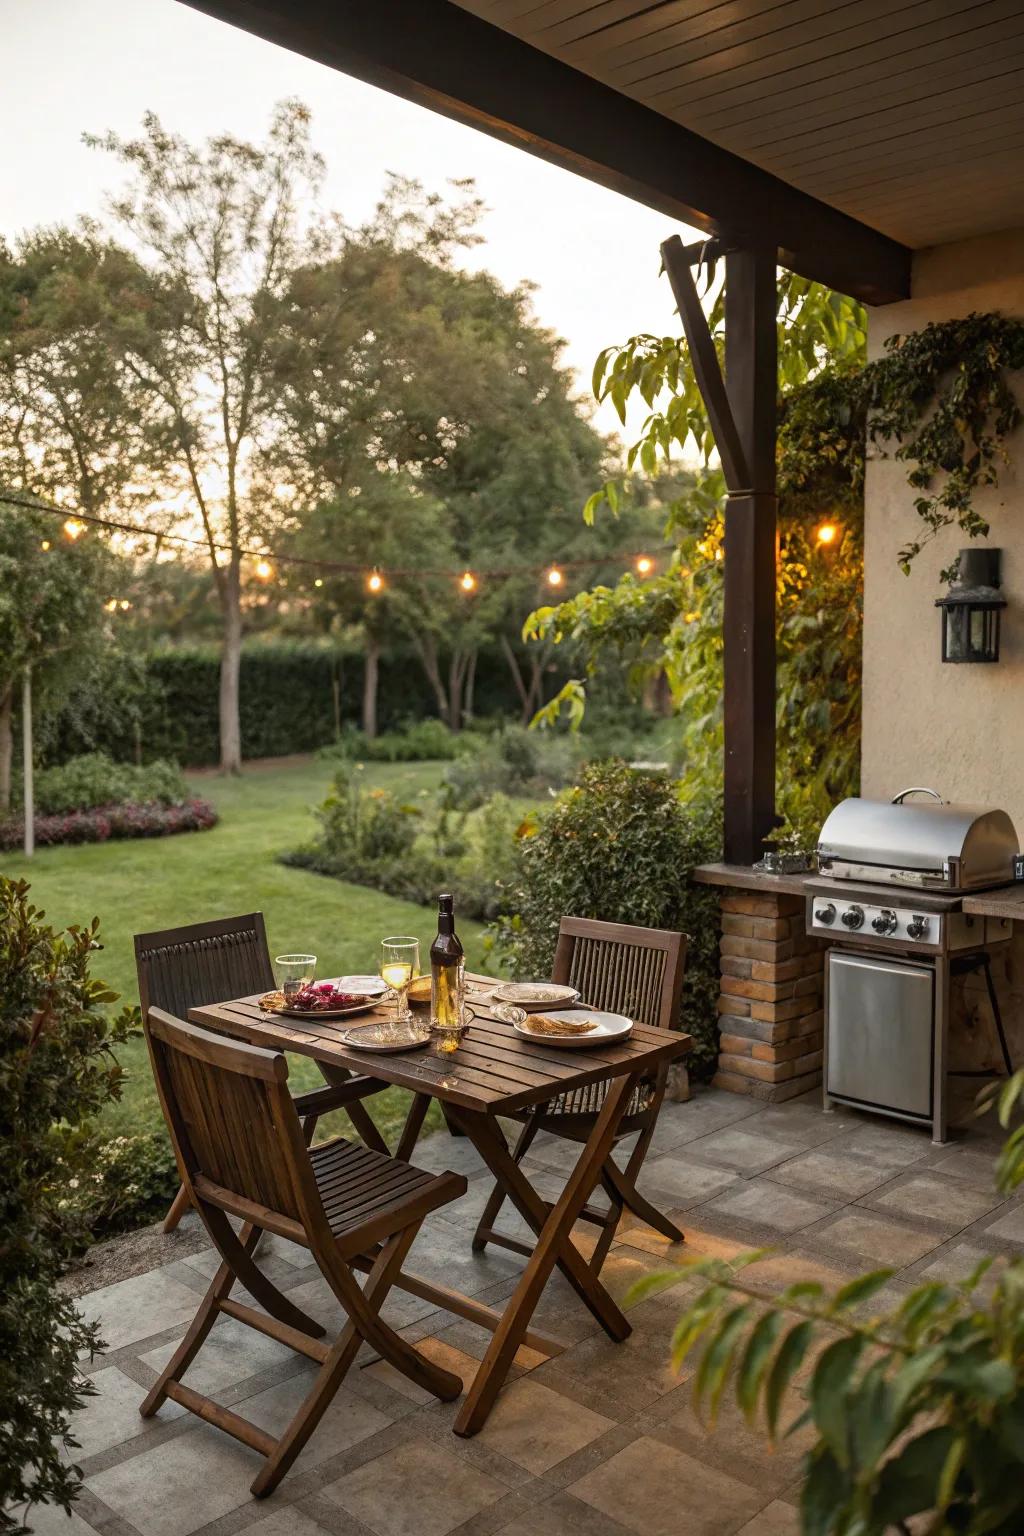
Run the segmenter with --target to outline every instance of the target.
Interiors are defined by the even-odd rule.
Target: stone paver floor
[[[610,1343],[562,1280],[549,1284],[536,1323],[570,1344],[551,1361],[524,1349],[484,1431],[467,1442],[449,1432],[455,1405],[440,1405],[366,1351],[287,1479],[269,1500],[255,1502],[248,1492],[259,1458],[234,1440],[169,1403],[153,1421],[139,1418],[138,1404],[194,1312],[216,1263],[210,1250],[175,1257],[176,1238],[167,1237],[164,1266],[81,1297],[82,1310],[100,1321],[109,1350],[89,1368],[98,1392],[76,1419],[85,1487],[70,1522],[60,1511],[38,1508],[30,1519],[39,1536],[221,1536],[258,1526],[261,1536],[492,1536],[791,1536],[798,1530],[799,1447],[772,1451],[728,1408],[716,1433],[708,1434],[693,1413],[689,1386],[669,1368],[668,1341],[688,1284],[684,1278],[631,1308],[632,1337],[620,1347]],[[1024,1253],[1024,1200],[997,1196],[990,1175],[999,1133],[967,1117],[948,1147],[934,1148],[923,1131],[845,1111],[822,1114],[818,1094],[774,1108],[710,1089],[687,1104],[666,1104],[642,1186],[687,1231],[687,1245],[673,1249],[643,1225],[623,1225],[605,1266],[605,1281],[620,1300],[645,1272],[695,1256],[767,1245],[774,1251],[747,1272],[770,1290],[809,1276],[836,1283],[882,1263],[900,1270],[888,1289],[891,1300],[923,1279],[967,1275],[982,1254]],[[509,1294],[524,1261],[500,1249],[473,1256],[469,1237],[490,1183],[470,1146],[443,1133],[420,1144],[416,1160],[426,1166],[459,1168],[471,1177],[468,1195],[424,1227],[409,1262],[414,1269],[497,1303]],[[274,1433],[280,1433],[308,1386],[312,1364],[226,1318],[217,1326],[186,1379]],[[388,1303],[388,1316],[433,1357],[468,1379],[487,1342],[482,1330],[400,1292]],[[270,1237],[259,1258],[277,1283],[329,1325],[341,1319],[306,1250]],[[528,1163],[544,1194],[557,1189],[567,1167],[567,1147],[549,1138],[536,1141]]]

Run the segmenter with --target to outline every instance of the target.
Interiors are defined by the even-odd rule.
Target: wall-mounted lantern
[[[973,548],[960,551],[956,576],[945,596],[935,601],[942,611],[942,661],[952,663],[996,662],[999,658],[1000,612],[1008,603],[999,593],[1001,550],[997,548]]]

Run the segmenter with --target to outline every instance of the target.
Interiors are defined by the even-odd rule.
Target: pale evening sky
[[[467,257],[467,264],[486,266],[508,287],[527,277],[536,283],[535,308],[540,319],[567,340],[566,354],[588,399],[591,366],[600,348],[640,331],[669,332],[678,327],[666,279],[658,277],[658,244],[677,227],[690,239],[694,235],[664,216],[478,132],[200,14],[174,0],[0,0],[0,33],[4,38],[4,87],[0,104],[0,232],[8,238],[35,224],[72,221],[79,213],[100,213],[105,190],[117,185],[119,170],[106,155],[81,145],[82,131],[136,133],[145,109],[153,108],[168,127],[196,139],[224,130],[255,139],[262,139],[274,101],[296,95],[312,108],[314,140],[328,162],[323,204],[356,223],[370,213],[389,170],[421,179],[429,189],[442,191],[447,178],[473,176],[489,210],[481,227],[486,241]],[[602,430],[615,431],[618,420],[608,405],[595,417]]]

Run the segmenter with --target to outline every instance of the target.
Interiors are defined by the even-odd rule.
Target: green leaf
[[[865,1339],[858,1334],[838,1339],[823,1352],[816,1365],[810,1384],[810,1398],[816,1426],[840,1465],[845,1466],[849,1463],[849,1429],[847,1405],[847,1395],[855,1369],[865,1346]]]
[[[751,1310],[751,1303],[747,1302],[733,1309],[726,1315],[717,1332],[707,1345],[695,1377],[694,1390],[695,1401],[705,1396],[709,1398],[710,1418],[714,1422],[738,1340],[738,1336]]]
[[[803,1536],[828,1536],[839,1528],[836,1518],[849,1499],[851,1490],[848,1478],[830,1451],[824,1447],[818,1447],[814,1452],[801,1494],[801,1519]]]
[[[948,1426],[942,1425],[930,1429],[906,1444],[897,1456],[881,1468],[871,1512],[881,1528],[935,1509],[944,1470],[955,1439],[954,1431]]]
[[[770,1370],[765,1395],[766,1420],[770,1436],[775,1439],[777,1431],[778,1417],[784,1395],[794,1375],[801,1365],[813,1332],[813,1323],[809,1320],[805,1320],[792,1327],[783,1339]]]
[[[896,1271],[890,1268],[882,1268],[859,1277],[840,1288],[833,1298],[831,1311],[837,1313],[853,1306],[869,1298],[883,1288]]]
[[[755,1415],[758,1395],[779,1333],[783,1324],[783,1317],[779,1312],[769,1311],[761,1318],[751,1332],[738,1372],[736,1394],[738,1404],[748,1420],[752,1421]]]

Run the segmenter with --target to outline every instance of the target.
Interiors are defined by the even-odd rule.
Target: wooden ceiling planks
[[[910,245],[919,246],[1021,223],[1020,190],[1024,175],[1024,5],[1018,0],[811,0],[590,0],[458,0],[465,8],[728,149],[792,185]]]

